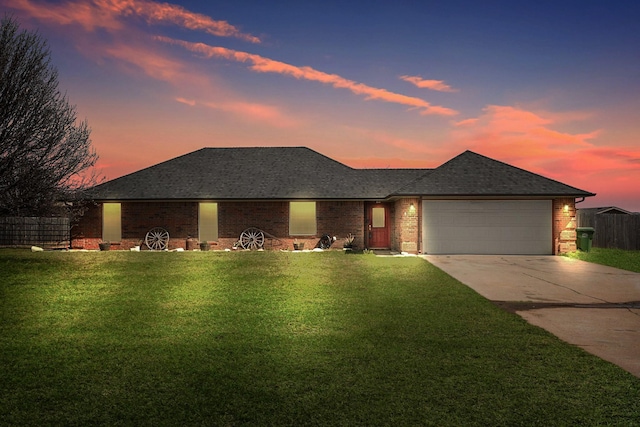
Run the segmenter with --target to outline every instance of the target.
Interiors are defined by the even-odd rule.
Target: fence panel
[[[640,250],[640,215],[601,214],[597,215],[593,213],[587,214],[578,212],[577,219],[578,226],[583,227],[593,227],[595,231],[593,239],[593,246],[601,248],[616,248],[628,250]]]
[[[578,210],[576,216],[576,222],[579,227],[595,227],[595,217],[596,212],[592,211],[585,212],[579,209]]]
[[[0,217],[0,246],[29,246],[33,245],[45,247],[69,247],[70,243],[70,225],[69,218],[59,217]]]

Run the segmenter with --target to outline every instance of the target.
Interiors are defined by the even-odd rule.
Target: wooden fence
[[[592,243],[593,247],[606,248],[616,248],[628,250],[640,250],[640,215],[604,214],[599,215],[594,212],[582,212],[578,211],[576,219],[578,227],[593,227],[595,230]]]
[[[57,247],[61,248],[70,246],[70,223],[69,218],[59,217],[0,217],[0,246],[8,246],[15,247],[26,246]]]

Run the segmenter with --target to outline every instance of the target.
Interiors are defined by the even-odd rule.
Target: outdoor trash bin
[[[588,253],[591,249],[592,245],[592,241],[595,229],[591,227],[577,227],[576,231],[577,233],[577,248]]]

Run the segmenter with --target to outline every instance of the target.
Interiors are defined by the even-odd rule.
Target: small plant
[[[350,232],[344,240],[343,247],[346,248],[353,248],[353,244],[355,239],[355,236],[351,233]]]

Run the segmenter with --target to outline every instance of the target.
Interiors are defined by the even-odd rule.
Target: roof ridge
[[[554,182],[579,191],[585,191],[578,188],[568,184],[562,182],[558,180],[526,169],[495,159],[489,157],[472,151],[467,149],[463,154],[467,152],[474,154],[488,160],[499,163],[504,165],[521,171],[534,176],[541,177]]]
[[[579,196],[591,196],[595,194],[561,182],[557,180],[466,149],[464,152],[452,158],[433,170],[432,173],[427,173],[396,191],[393,195],[412,194],[419,192],[427,194],[426,188],[433,187],[429,190],[436,194],[465,195],[477,194],[486,195],[499,195],[504,193],[506,188],[510,188],[509,192],[513,195],[527,195],[544,193],[549,195],[572,194]],[[477,175],[477,182],[470,182],[466,176],[470,172],[466,169],[476,169],[482,168],[488,171],[485,175]],[[515,173],[521,176],[520,185],[508,179],[494,180],[491,176],[497,173],[499,177]],[[530,184],[540,185],[548,187],[555,187],[556,194],[548,189],[544,191],[527,188]],[[480,185],[480,179],[485,180],[486,190],[478,192],[468,188]],[[528,182],[527,177],[532,181]]]
[[[95,197],[110,199],[269,199],[331,198],[344,199],[383,199],[396,196],[414,196],[418,195],[449,196],[471,195],[482,196],[508,195],[513,196],[589,196],[593,194],[498,160],[467,150],[436,168],[354,168],[308,147],[300,146],[263,147],[204,147],[114,179],[93,187]]]

